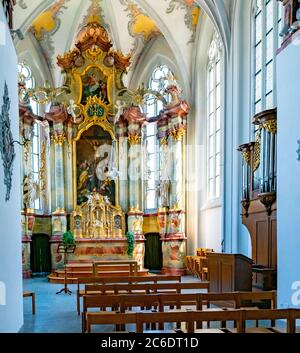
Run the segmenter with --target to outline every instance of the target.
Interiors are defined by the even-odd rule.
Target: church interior
[[[300,333],[300,240],[299,209],[300,133],[299,104],[300,92],[300,1],[294,0],[1,0],[0,12],[0,333],[84,333],[88,332],[201,333]]]

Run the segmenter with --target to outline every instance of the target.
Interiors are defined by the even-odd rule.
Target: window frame
[[[282,18],[281,3],[276,0],[261,0],[261,11],[257,14],[257,4],[259,0],[254,0],[252,5],[251,22],[252,32],[251,45],[251,56],[252,60],[251,71],[251,117],[265,110],[275,108],[277,104],[277,94],[276,71],[276,53],[280,43],[280,25],[282,22]],[[267,25],[267,7],[269,3],[272,3],[272,12],[273,16],[272,27],[268,28]],[[267,37],[272,33],[272,41],[273,52],[271,57],[268,61],[267,54]],[[272,67],[272,89],[267,90],[267,80],[268,74],[267,69],[270,64]],[[261,16],[261,37],[260,41],[256,41],[257,37],[257,27],[256,25],[258,16]],[[257,48],[260,44],[261,48],[261,52],[260,57],[261,63],[259,71],[257,68]],[[259,99],[256,99],[257,95],[256,84],[256,78],[259,74],[261,75],[260,82],[260,86]],[[272,104],[267,104],[267,101],[271,94],[272,98]],[[261,104],[261,107],[257,109],[257,104]]]
[[[159,205],[159,200],[156,189],[160,180],[161,168],[161,151],[159,143],[157,136],[157,121],[150,123],[144,127],[144,136],[145,156],[144,167],[146,171],[145,176],[144,187],[143,185],[144,195],[143,206],[145,214],[150,214],[157,213]],[[163,95],[167,102],[170,102],[170,95],[164,92],[166,87],[167,87],[165,75],[160,78],[162,79],[155,79],[154,75],[159,69],[162,73],[165,68],[168,73],[172,73],[174,75],[170,67],[166,64],[155,65],[155,68],[151,72],[150,77],[148,81],[148,89],[158,92]],[[155,170],[151,170],[150,172],[155,174],[155,189],[151,188],[148,188],[148,168],[147,163],[148,157],[147,142],[150,138],[154,138],[155,142],[154,153],[151,153],[151,155],[155,155]],[[158,116],[161,109],[163,109],[163,103],[155,96],[151,95],[146,98],[146,102],[144,108],[144,113],[149,114],[149,105],[147,105],[147,101],[153,100],[154,110],[153,108],[154,115],[149,115],[148,118]],[[155,208],[148,207],[147,203],[147,199],[149,191],[153,193],[153,197],[155,198]],[[150,126],[154,126],[154,130],[153,134],[149,135],[146,133]],[[154,82],[158,86],[159,90],[155,90],[153,86]]]
[[[223,67],[223,47],[219,36],[217,32],[215,32],[209,45],[208,58],[206,73],[207,77],[206,82],[206,89],[207,93],[206,102],[206,158],[207,162],[206,181],[206,199],[208,204],[214,206],[220,203],[222,196],[222,166],[223,156],[222,152],[223,140],[223,108],[224,103],[223,98],[224,94],[223,89],[223,80],[224,76]],[[216,52],[212,57],[211,55],[211,51],[214,44]],[[211,107],[211,95],[213,95],[213,107]],[[217,127],[217,116],[219,113],[219,121]],[[211,82],[211,73],[212,72],[213,78]],[[219,94],[219,101],[216,99]],[[218,69],[220,73],[216,73]],[[211,120],[213,117],[213,123]],[[213,165],[211,170],[211,164]]]

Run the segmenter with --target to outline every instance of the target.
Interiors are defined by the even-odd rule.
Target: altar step
[[[67,283],[69,284],[76,283],[78,277],[93,277],[93,265],[90,263],[72,263],[67,265]],[[101,271],[97,272],[99,277],[110,277],[129,276],[129,271],[128,266],[124,265],[105,265],[107,266],[102,266]],[[50,274],[48,277],[50,283],[64,283],[64,269],[59,269]],[[138,276],[147,276],[150,272],[146,269],[139,269],[137,275]]]

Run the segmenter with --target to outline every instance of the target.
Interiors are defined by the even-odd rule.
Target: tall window
[[[270,109],[276,106],[276,84],[275,80],[276,64],[276,51],[280,45],[280,41],[279,36],[281,24],[281,2],[274,0],[254,0],[253,21],[253,56],[254,60],[253,77],[253,112],[256,114],[267,109]]]
[[[39,173],[40,169],[40,128],[38,124],[34,123],[33,129],[32,146],[32,152],[31,156],[32,166],[32,180],[38,184],[40,183]],[[19,78],[24,84],[26,89],[31,89],[35,87],[35,81],[31,70],[29,66],[24,63],[19,63],[18,67],[19,73]],[[38,104],[33,99],[29,99],[28,103],[29,103],[33,113],[37,115],[38,113]],[[40,199],[35,200],[34,209],[40,209]]]
[[[218,34],[215,33],[209,49],[208,58],[209,60],[207,74],[207,90],[208,94],[207,99],[207,141],[208,171],[207,200],[219,199],[221,195],[221,112],[222,108],[221,103],[221,52],[222,46]]]
[[[149,212],[156,211],[158,204],[156,189],[158,185],[160,177],[160,150],[157,135],[157,126],[156,121],[147,125],[145,128],[146,159],[145,164],[146,171],[145,192],[145,210]],[[164,96],[167,101],[169,101],[169,96],[164,92],[168,84],[167,78],[171,72],[169,68],[165,65],[161,65],[154,70],[149,81],[148,89],[158,92]],[[146,99],[145,112],[148,118],[156,117],[163,108],[163,103],[156,96],[149,94]]]

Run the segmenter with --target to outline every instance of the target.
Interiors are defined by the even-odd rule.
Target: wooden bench
[[[89,295],[83,296],[83,306],[82,325],[83,331],[86,327],[85,322],[88,309],[95,308],[101,309],[105,311],[107,308],[124,313],[127,309],[131,309],[133,307],[140,307],[142,310],[145,306],[149,310],[155,309],[156,311],[163,312],[166,310],[166,306],[170,307],[169,312],[173,310],[173,307],[176,307],[176,311],[181,311],[182,306],[194,306],[197,311],[210,311],[210,309],[205,307],[212,301],[220,301],[229,300],[234,302],[234,307],[239,309],[242,301],[246,299],[251,306],[252,301],[257,301],[257,299],[270,301],[270,307],[274,308],[276,304],[276,292],[272,291],[270,292],[264,292],[260,293],[252,292],[215,293],[198,293],[176,294],[129,294],[123,295]],[[202,323],[201,322],[197,323],[197,329],[202,329]],[[227,310],[227,308],[223,309],[218,308],[214,311]],[[160,324],[160,329],[162,329]]]
[[[91,332],[92,325],[111,324],[120,324],[124,325],[129,324],[136,324],[136,332],[140,333],[144,332],[144,324],[160,323],[164,325],[166,323],[178,322],[179,321],[186,324],[186,333],[195,333],[195,323],[200,321],[205,322],[217,321],[224,322],[232,321],[236,322],[237,330],[234,332],[243,333],[251,332],[246,330],[246,321],[269,320],[269,321],[280,320],[287,320],[287,333],[296,333],[296,319],[300,319],[300,309],[274,309],[249,311],[241,309],[231,309],[233,310],[219,311],[188,311],[166,312],[128,313],[108,313],[87,313],[87,332]],[[256,332],[269,332],[267,333],[277,332],[275,328],[256,328]],[[230,332],[230,330],[225,327],[223,332]]]
[[[128,271],[126,268],[126,270],[129,274],[129,276],[137,276],[138,270],[138,262],[135,260],[109,260],[105,261],[97,261],[93,262],[93,274],[95,277],[100,275],[101,277],[101,271],[103,274],[103,268],[107,268],[107,266],[113,266],[115,269],[115,271],[118,271],[117,266],[121,266],[123,268],[124,266],[122,265],[126,265],[128,267]]]
[[[208,290],[209,286],[209,282],[196,282],[184,283],[149,283],[125,284],[97,284],[85,285],[85,295],[98,293],[101,294],[135,294],[168,293],[180,293],[184,290],[201,290],[203,289]]]
[[[157,275],[153,276],[149,276],[143,276],[145,277],[137,276],[111,277],[112,278],[106,277],[88,277],[90,278],[83,277],[77,279],[77,297],[76,295],[77,303],[77,312],[80,316],[80,298],[86,293],[86,289],[82,290],[79,286],[86,284],[110,284],[115,283],[113,284],[122,283],[130,284],[139,283],[149,283],[172,282],[176,282],[181,283],[181,276]]]
[[[141,283],[135,284],[111,284],[85,285],[85,293],[83,296],[84,301],[83,304],[82,326],[85,327],[86,312],[88,307],[87,302],[89,300],[84,298],[93,296],[97,302],[95,307],[104,309],[106,304],[104,304],[104,297],[115,295],[124,294],[128,295],[139,294],[143,294],[150,295],[148,294],[171,293],[175,293],[179,294],[183,290],[189,289],[196,290],[203,289],[208,290],[209,284],[208,282],[198,282],[194,283],[158,283],[148,284],[150,283],[142,284]]]
[[[36,311],[35,297],[35,293],[31,291],[24,291],[23,294],[23,298],[31,297],[32,303],[32,315],[35,315]]]

